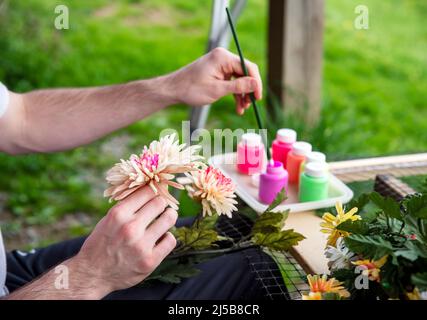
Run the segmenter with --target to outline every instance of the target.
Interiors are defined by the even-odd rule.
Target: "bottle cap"
[[[262,145],[262,140],[260,135],[255,133],[246,133],[242,135],[241,140],[243,143],[244,144],[248,146],[258,146]]]
[[[326,163],[327,162],[310,162],[305,165],[305,174],[309,175],[308,176],[320,178],[326,176],[328,172],[328,167]]]
[[[277,174],[282,172],[285,170],[283,166],[283,163],[279,161],[274,161],[272,162],[268,162],[266,170],[267,173],[272,174]]]
[[[326,162],[326,155],[323,153],[315,151],[311,152],[306,156],[306,163],[315,162]]]
[[[306,156],[311,152],[312,148],[311,144],[306,142],[300,141],[294,143],[292,148],[293,152],[297,155],[304,156]]]
[[[281,142],[286,143],[292,143],[296,142],[297,136],[297,134],[295,130],[291,129],[283,128],[285,129],[279,129],[276,134],[276,139]]]

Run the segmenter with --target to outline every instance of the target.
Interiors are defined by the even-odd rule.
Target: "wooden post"
[[[316,122],[320,114],[322,69],[323,41],[324,0],[269,0],[268,62],[268,85],[273,95],[281,102],[283,107],[301,110],[300,108],[307,108],[306,120],[312,123]]]

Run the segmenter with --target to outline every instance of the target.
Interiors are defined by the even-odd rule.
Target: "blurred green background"
[[[206,47],[211,9],[211,1],[172,0],[164,1],[147,0],[93,1],[19,0],[0,0],[0,78],[10,89],[18,92],[47,87],[104,85],[151,77],[172,71],[192,61],[202,55]],[[298,128],[301,137],[312,142],[316,148],[325,152],[331,160],[370,156],[419,152],[427,150],[427,2],[423,0],[363,0],[370,12],[370,30],[354,30],[353,23],[355,17],[354,8],[361,2],[353,0],[327,0],[325,14],[323,105],[321,119],[317,127],[308,129],[296,115],[286,115],[282,123],[270,123],[270,127],[285,126]],[[152,116],[149,121],[141,121],[94,144],[61,154],[35,155],[13,157],[0,153],[0,213],[8,246],[41,244],[85,233],[109,207],[108,201],[102,198],[105,171],[120,158],[139,151],[144,145],[157,138],[160,131],[165,128],[180,129],[182,119],[187,121],[189,109],[184,106],[177,106]],[[264,77],[266,68],[266,34],[267,2],[263,0],[249,0],[238,23],[239,37],[247,58],[258,63]],[[243,117],[235,116],[232,98],[228,96],[214,104],[215,112],[209,116],[208,128],[254,128],[254,118],[250,111]],[[70,14],[70,29],[58,31],[54,27],[55,5],[67,4]],[[183,197],[183,213],[188,214],[193,209]]]

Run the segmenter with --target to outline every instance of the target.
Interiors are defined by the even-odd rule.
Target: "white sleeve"
[[[6,87],[0,82],[0,118],[6,112],[9,102],[9,93]]]

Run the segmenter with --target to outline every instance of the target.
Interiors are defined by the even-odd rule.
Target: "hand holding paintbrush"
[[[240,46],[235,28],[233,22],[231,15],[228,8],[226,8],[226,11],[228,19],[235,43],[240,59],[243,72],[245,76],[249,76],[248,71],[246,66],[244,57]],[[258,127],[260,130],[264,129],[264,128],[261,117],[259,112],[254,93],[250,93],[249,95],[255,114]],[[264,145],[266,150],[267,157],[269,161],[272,161],[270,150],[268,146],[267,139],[267,137],[263,134],[262,136],[264,141]]]

